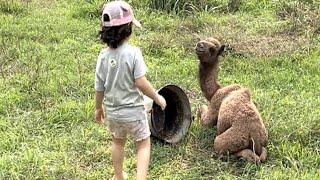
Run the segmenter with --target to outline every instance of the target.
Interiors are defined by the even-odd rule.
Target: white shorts
[[[134,140],[136,141],[140,141],[144,139],[147,139],[151,134],[148,122],[147,120],[141,121],[125,122],[121,122],[109,120],[107,120],[107,122],[108,128],[113,137],[119,139],[125,139],[127,135],[128,134],[133,137]]]

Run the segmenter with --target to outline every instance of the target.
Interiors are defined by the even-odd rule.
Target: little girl
[[[112,148],[112,158],[114,170],[114,179],[119,180],[125,179],[122,166],[124,157],[124,148],[127,134],[132,136],[136,144],[137,152],[137,180],[146,179],[147,175],[150,157],[150,131],[143,99],[143,94],[149,97],[163,109],[167,106],[164,98],[156,92],[145,76],[147,69],[140,49],[129,44],[128,40],[132,32],[132,24],[141,27],[140,23],[135,19],[130,5],[123,1],[113,1],[104,5],[102,16],[102,29],[100,32],[100,37],[103,43],[106,43],[108,47],[101,50],[100,54],[97,61],[95,77],[95,88],[96,92],[95,99],[95,121],[99,123],[104,123],[104,113],[106,116],[109,130],[113,137]],[[102,108],[102,101],[104,106]]]

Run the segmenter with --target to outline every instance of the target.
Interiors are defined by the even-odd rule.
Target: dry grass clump
[[[289,2],[283,2],[279,7],[276,12],[276,14],[280,20],[284,20],[288,21],[288,26],[284,29],[283,33],[290,34],[299,34],[303,33],[312,34],[319,34],[320,32],[320,13],[319,9],[316,4],[310,4],[305,2],[295,1]]]
[[[297,52],[300,52],[305,49],[308,49],[311,44],[311,40],[303,37],[274,35],[272,36],[267,36],[251,37],[245,40],[237,41],[230,44],[229,53],[236,55],[244,56],[248,55],[258,57],[265,57],[280,56],[293,54]]]

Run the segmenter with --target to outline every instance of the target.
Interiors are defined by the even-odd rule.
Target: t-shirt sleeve
[[[105,79],[103,77],[103,71],[102,58],[103,60],[102,55],[102,53],[100,53],[99,57],[98,57],[96,66],[95,75],[95,85],[94,87],[96,91],[104,91],[105,89],[104,85],[105,83]]]
[[[137,48],[135,55],[134,64],[134,73],[133,71],[134,77],[135,79],[139,78],[145,75],[147,71],[147,68],[145,63],[141,52],[140,49]]]

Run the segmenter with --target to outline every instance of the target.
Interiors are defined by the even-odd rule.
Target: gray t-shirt
[[[104,91],[104,101],[106,117],[109,120],[125,122],[129,122],[143,120],[147,120],[146,110],[144,106],[143,95],[135,85],[135,79],[142,77],[146,74],[147,68],[144,62],[142,54],[139,48],[131,46],[126,42],[114,50],[109,48],[101,50],[100,54],[97,61],[95,77],[95,91]]]

